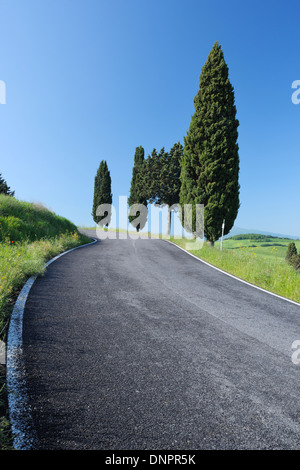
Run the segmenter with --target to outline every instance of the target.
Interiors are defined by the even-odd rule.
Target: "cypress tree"
[[[179,196],[181,185],[180,181],[181,161],[183,153],[183,146],[178,142],[171,148],[170,152],[165,152],[163,148],[160,153],[160,157],[158,160],[158,165],[157,178],[158,178],[156,195],[156,203],[160,205],[166,204],[170,206],[179,202]]]
[[[181,160],[183,153],[183,147],[179,142],[174,144],[170,151],[171,152],[165,152],[163,147],[158,156],[156,165],[157,169],[154,173],[156,177],[156,184],[153,192],[151,193],[155,203],[161,206],[166,205],[168,206],[167,226],[166,234],[170,234],[171,222],[172,206],[179,203],[179,196],[181,185],[180,178],[181,164]]]
[[[96,212],[99,205],[104,204],[112,204],[111,182],[110,171],[109,173],[107,162],[103,159],[100,164],[95,177],[94,186],[94,191],[93,206],[92,213],[93,219],[97,224],[101,225],[101,221],[104,217],[108,217],[108,221],[105,225],[106,227],[109,225],[111,216],[111,210],[104,212],[106,213],[102,216],[97,215]]]
[[[10,187],[8,187],[7,183],[4,179],[0,173],[0,194],[3,194],[14,197],[15,191],[11,191]]]
[[[159,170],[159,161],[163,148],[160,152],[160,154],[158,154],[155,148],[154,148],[150,155],[149,155],[144,159],[143,163],[139,168],[138,177],[136,178],[135,185],[136,190],[142,200],[146,201],[146,203],[155,203],[157,190]]]
[[[151,154],[145,160],[140,176],[139,183],[141,187],[141,192],[150,203],[160,206],[168,205],[167,230],[167,234],[170,234],[172,206],[175,204],[179,203],[179,196],[181,184],[180,179],[180,175],[181,167],[180,163],[183,152],[183,147],[179,142],[174,144],[169,153],[165,150],[164,146],[159,152],[154,148]]]
[[[285,258],[288,263],[293,265],[296,257],[297,257],[297,250],[296,246],[294,242],[290,242],[288,246],[287,252],[286,254],[286,258]]]
[[[230,83],[228,69],[220,45],[216,41],[201,72],[199,90],[194,99],[195,111],[192,117],[189,129],[184,140],[184,153],[182,161],[181,176],[180,204],[204,204],[204,233],[207,239],[212,244],[221,237],[222,230],[222,223],[225,218],[225,235],[231,230],[237,215],[239,207],[239,160],[237,139],[239,122],[236,118],[236,111],[233,87]],[[195,210],[194,212],[192,229],[195,230]]]
[[[132,177],[130,190],[130,194],[128,200],[129,207],[135,204],[142,204],[147,208],[147,199],[144,193],[145,192],[142,185],[140,180],[142,177],[142,171],[144,163],[144,150],[142,146],[138,146],[140,147],[136,147],[134,159],[134,164],[132,172]],[[144,228],[147,218],[143,221],[137,224],[136,229],[138,231]],[[136,215],[128,215],[128,219],[130,223],[134,220],[139,216],[139,210]]]
[[[159,204],[160,197],[161,181],[160,179],[161,175],[161,162],[164,157],[165,151],[164,146],[159,152],[154,148],[151,153],[146,159],[144,164],[143,169],[139,183],[140,186],[142,186],[141,191],[143,194],[151,204]]]

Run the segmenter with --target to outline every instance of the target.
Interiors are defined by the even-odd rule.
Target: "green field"
[[[300,251],[300,240],[294,240],[283,238],[261,235],[249,234],[240,236],[240,240],[234,237],[223,240],[223,251],[220,250],[220,242],[216,242],[215,246],[211,247],[204,245],[202,249],[196,250],[190,250],[194,255],[223,270],[253,284],[289,299],[300,303],[300,272],[296,270],[285,261],[285,257],[288,245],[291,241],[295,242],[298,252]],[[186,240],[179,240],[171,238],[173,242],[184,248],[186,244]]]
[[[286,238],[273,237],[271,236],[258,235],[259,239],[247,238],[238,239],[234,238],[231,238],[223,240],[223,249],[230,250],[234,250],[238,249],[247,250],[259,256],[266,258],[280,259],[280,258],[284,260],[286,254],[287,248],[290,242],[294,241],[299,253],[300,249],[300,240],[293,240]],[[215,246],[220,247],[220,242],[217,242]],[[255,234],[251,234],[252,237]]]

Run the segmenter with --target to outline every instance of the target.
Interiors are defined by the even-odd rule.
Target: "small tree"
[[[300,271],[300,254],[298,254],[294,256],[294,259],[293,266],[295,270]]]
[[[292,265],[294,264],[295,258],[297,255],[297,250],[296,246],[294,242],[290,242],[292,243],[289,243],[285,259],[286,259],[287,262]]]
[[[100,164],[95,177],[94,186],[94,190],[93,207],[92,212],[93,220],[98,224],[103,225],[100,221],[106,217],[106,221],[105,226],[108,227],[111,217],[111,208],[104,212],[104,215],[97,215],[97,209],[100,205],[105,204],[112,205],[111,180],[110,173],[108,169],[107,162],[103,160],[100,163]]]
[[[6,182],[0,173],[0,194],[3,194],[14,197],[15,191],[11,191]]]

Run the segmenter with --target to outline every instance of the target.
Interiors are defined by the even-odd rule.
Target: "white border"
[[[10,420],[13,436],[13,445],[16,450],[32,450],[37,448],[38,440],[33,424],[26,387],[25,369],[23,359],[23,341],[22,337],[23,327],[23,318],[26,301],[31,288],[37,276],[35,275],[28,279],[21,291],[16,301],[11,315],[7,340],[6,362],[7,368],[7,379],[8,401]],[[45,264],[45,268],[62,256],[72,251],[92,245],[99,241],[92,237],[93,241],[87,244],[78,246],[68,250],[54,257]]]
[[[197,260],[224,274],[254,288],[286,301],[298,306],[300,306],[300,303],[279,295],[267,290],[248,282],[229,273],[213,265],[194,255],[180,246],[175,243],[168,240],[163,240],[175,246],[191,256]]]

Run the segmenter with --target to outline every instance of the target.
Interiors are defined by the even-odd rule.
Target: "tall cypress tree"
[[[106,227],[109,225],[111,216],[111,210],[105,212],[104,216],[100,216],[96,214],[98,206],[102,204],[112,204],[111,182],[110,171],[109,173],[107,162],[103,159],[100,164],[95,177],[94,186],[94,190],[93,207],[92,212],[93,220],[98,224],[102,225],[101,221],[104,217],[108,217],[108,221],[105,225]]]
[[[132,178],[131,182],[130,193],[128,200],[129,207],[135,204],[142,204],[147,208],[147,198],[145,197],[143,188],[139,180],[142,176],[142,170],[144,162],[144,148],[141,146],[136,147],[134,159],[134,164],[132,172]],[[137,224],[136,229],[138,231],[144,228],[146,223],[147,219],[144,220]],[[140,211],[137,211],[137,214],[133,215],[129,214],[128,218],[130,223],[138,217]]]
[[[191,120],[190,126],[184,141],[184,153],[182,161],[181,176],[180,204],[204,204],[204,232],[207,239],[213,244],[221,236],[223,219],[225,219],[225,229],[224,234],[228,233],[231,229],[237,216],[239,205],[239,160],[237,139],[239,122],[236,118],[236,111],[233,87],[230,83],[228,69],[220,45],[216,41],[201,72],[200,79],[200,86],[197,94],[194,99],[195,112]],[[193,229],[195,229],[195,222],[193,218]]]
[[[4,179],[0,173],[0,194],[3,194],[14,197],[15,191],[11,191],[10,187],[8,186],[6,181]]]

